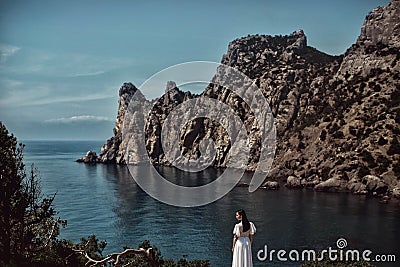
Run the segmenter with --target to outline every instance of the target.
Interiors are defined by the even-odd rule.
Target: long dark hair
[[[241,215],[242,221],[243,232],[245,232],[249,230],[250,228],[250,223],[244,210],[242,209],[241,209],[236,212],[240,215]]]

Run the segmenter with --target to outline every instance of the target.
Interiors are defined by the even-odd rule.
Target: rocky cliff
[[[330,56],[307,45],[307,38],[301,29],[288,36],[274,36],[258,35],[241,38],[231,42],[221,62],[239,70],[252,79],[267,99],[274,117],[277,131],[277,149],[272,169],[267,179],[285,181],[288,187],[312,187],[318,190],[338,191],[349,190],[358,193],[370,193],[377,194],[390,193],[399,194],[400,162],[399,128],[400,122],[400,72],[400,0],[393,0],[388,6],[375,8],[366,18],[356,43],[340,56]],[[162,97],[151,102],[142,98],[142,105],[155,105],[151,116],[146,124],[146,142],[147,152],[155,164],[169,165],[160,144],[160,131],[162,123],[173,108],[189,99],[207,97],[216,99],[231,106],[244,122],[251,141],[251,158],[246,169],[254,171],[259,155],[260,144],[250,111],[243,101],[230,91],[210,84],[200,96],[180,91],[174,83],[168,83],[166,92]],[[180,136],[181,153],[187,158],[199,158],[199,143],[204,138],[211,138],[219,146],[213,165],[219,167],[225,166],[230,144],[225,131],[220,125],[209,119],[196,119],[184,127]],[[137,88],[129,82],[121,87],[117,121],[113,137],[107,141],[96,161],[124,163],[124,142],[121,131],[128,104]],[[135,161],[140,162],[139,155]]]

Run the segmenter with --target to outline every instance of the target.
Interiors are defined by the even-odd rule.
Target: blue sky
[[[20,140],[37,139],[104,140],[111,137],[117,111],[118,91],[123,82],[129,81],[138,86],[155,73],[174,64],[197,60],[220,62],[230,41],[249,34],[288,34],[302,28],[307,36],[309,45],[329,54],[341,54],[355,42],[365,17],[374,7],[388,4],[389,0],[373,0],[268,1],[107,1],[103,0],[73,1],[34,1],[0,0],[0,119]],[[147,96],[152,98],[163,95],[164,87],[151,93]]]

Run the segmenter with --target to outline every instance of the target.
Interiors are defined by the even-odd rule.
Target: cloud
[[[4,63],[7,59],[7,58],[11,56],[21,49],[20,47],[0,43],[0,63]]]
[[[79,73],[70,75],[69,77],[80,77],[95,76],[101,75],[106,73],[106,71],[100,71],[102,70],[98,71],[97,71],[85,73]]]
[[[69,83],[60,83],[56,81],[48,81],[44,82],[40,81],[25,81],[14,79],[2,78],[0,73],[0,105],[7,106],[28,106],[49,105],[53,105],[57,103],[82,103],[88,101],[93,101],[107,99],[112,99],[118,97],[118,92],[116,88],[120,88],[118,83],[103,84],[101,88],[94,86],[91,81],[84,83],[79,82]]]
[[[18,54],[13,56],[12,60],[6,61],[6,58],[17,52],[21,48],[13,46],[0,43],[0,63],[4,62],[4,64],[0,64],[0,105],[9,106],[24,106],[51,105],[56,103],[81,102],[114,98],[118,96],[117,90],[125,79],[128,67],[133,64],[128,58],[112,57],[101,55],[93,55],[70,53],[61,53],[28,47],[24,47]]]
[[[22,86],[24,83],[22,81],[13,79],[2,79],[4,80],[0,80],[0,84],[1,84],[5,87],[12,90],[12,89]]]
[[[5,106],[14,106],[12,107],[29,105],[34,101],[45,98],[49,94],[51,87],[47,85],[39,85],[33,86],[22,81],[18,80],[9,79],[0,79],[0,105]]]
[[[115,94],[103,93],[98,93],[98,94],[79,96],[81,95],[73,96],[55,96],[51,95],[44,98],[36,98],[30,101],[26,101],[22,103],[19,103],[19,106],[31,106],[46,105],[59,103],[80,102],[90,101],[95,100],[99,100],[112,98],[116,97],[116,92]]]
[[[3,73],[16,75],[29,74],[47,77],[60,77],[71,78],[102,75],[112,71],[126,68],[136,64],[128,57],[120,57],[108,56],[103,54],[99,55],[67,52],[60,52],[29,47],[24,47],[23,50],[16,46],[8,45],[0,43],[0,63],[7,63],[0,66]],[[14,54],[21,49],[21,51],[13,62],[6,62],[7,58]]]
[[[44,121],[47,123],[65,123],[84,122],[95,122],[112,121],[112,119],[105,117],[101,116],[85,115],[80,115],[76,116],[61,118],[51,119]]]

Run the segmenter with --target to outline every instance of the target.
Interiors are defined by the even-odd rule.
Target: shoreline
[[[259,188],[259,190],[280,190],[280,188],[284,188],[288,190],[308,190],[316,192],[331,193],[345,193],[357,196],[365,196],[365,198],[378,199],[380,203],[384,204],[393,203],[400,205],[400,195],[392,194],[395,187],[391,188],[381,179],[376,176],[371,175],[367,175],[362,178],[353,179],[348,181],[332,178],[323,181],[319,179],[318,184],[314,181],[306,183],[307,178],[302,178],[291,176],[284,178],[271,179],[271,178],[267,176],[263,183]],[[102,165],[129,166],[125,163],[99,162],[95,161],[85,162],[82,158],[77,160],[75,162],[93,165],[101,164]],[[248,188],[249,184],[247,183],[248,177],[242,177],[235,187],[241,187]],[[173,168],[180,170],[174,166],[170,166],[161,164],[154,164],[154,167]],[[253,170],[238,170],[239,171],[243,171],[243,176],[255,174]],[[206,169],[220,170],[224,170],[225,167],[211,166]],[[95,157],[96,153],[92,154],[90,150],[86,155],[93,156]],[[373,181],[365,181],[365,177],[369,178]],[[356,188],[359,190],[352,190],[351,188]],[[134,164],[133,166],[140,165],[138,164]],[[355,184],[359,187],[354,186]]]
[[[314,187],[304,185],[296,186],[290,186],[285,179],[271,180],[266,179],[262,186],[258,189],[261,190],[274,191],[278,190],[301,191],[310,191],[318,193],[345,194],[350,194],[354,196],[362,196],[366,199],[374,199],[379,201],[379,203],[385,204],[392,203],[396,205],[400,205],[400,197],[393,195],[392,190],[388,190],[382,194],[377,194],[376,191],[366,191],[359,192],[350,190],[346,187],[340,187],[332,189],[333,188],[321,189],[316,189],[314,185]],[[245,182],[241,181],[235,187],[249,188],[249,184]],[[269,186],[269,184],[275,182],[279,184],[274,186]],[[323,181],[322,183],[327,181]]]

